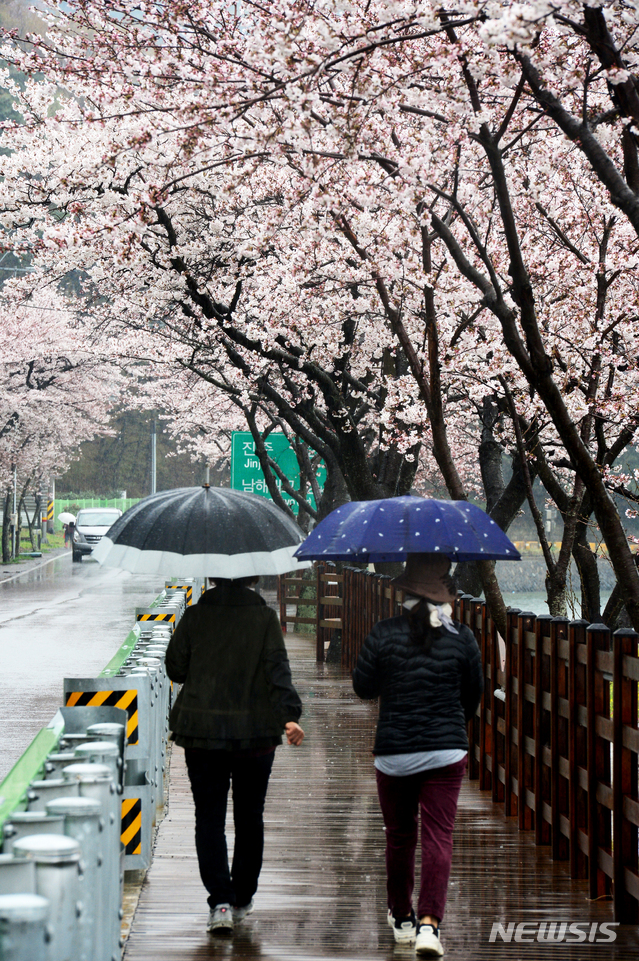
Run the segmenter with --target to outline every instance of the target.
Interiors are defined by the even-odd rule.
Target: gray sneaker
[[[236,924],[240,922],[254,910],[254,902],[252,898],[251,900],[246,906],[234,906],[232,909],[233,920]]]
[[[226,903],[221,903],[210,909],[209,918],[207,926],[207,932],[214,932],[223,933],[232,931],[234,921],[233,914],[233,910],[230,904]]]

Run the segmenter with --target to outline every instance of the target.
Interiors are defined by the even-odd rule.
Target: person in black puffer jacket
[[[438,929],[444,914],[452,854],[452,838],[458,798],[467,763],[468,744],[467,724],[478,708],[484,686],[480,652],[471,630],[450,618],[456,593],[449,575],[450,560],[438,554],[410,554],[403,574],[393,582],[405,591],[405,614],[377,623],[363,644],[353,675],[354,692],[363,699],[380,698],[379,715],[374,750],[378,793],[386,830],[388,918],[397,942],[415,942],[418,955],[443,955]],[[416,917],[412,904],[419,812],[421,816],[422,872]]]

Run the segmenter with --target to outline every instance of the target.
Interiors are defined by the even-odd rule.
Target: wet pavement
[[[95,676],[102,670],[118,649],[135,623],[135,606],[144,607],[162,590],[163,582],[159,577],[142,576],[105,568],[90,560],[73,565],[70,553],[62,551],[55,557],[25,562],[21,573],[7,566],[0,575],[0,652],[2,667],[3,695],[0,699],[0,781],[4,778],[41,728],[49,724],[61,702],[64,676]]]
[[[377,706],[357,700],[339,666],[314,663],[314,639],[288,634],[287,639],[294,679],[305,705],[302,723],[308,736],[301,748],[279,747],[267,796],[265,861],[253,912],[229,938],[205,934],[208,909],[198,872],[193,840],[193,811],[181,748],[172,749],[168,813],[159,827],[153,863],[143,885],[124,954],[125,961],[198,961],[202,959],[304,961],[323,959],[413,959],[414,948],[395,945],[386,918],[383,826],[377,803],[371,753]],[[603,943],[604,935],[593,925],[614,920],[610,901],[589,901],[586,882],[570,880],[566,862],[552,862],[548,847],[536,847],[531,832],[519,833],[516,819],[506,818],[487,792],[479,792],[476,782],[465,782],[460,799],[448,907],[441,933],[447,959],[458,961],[560,959],[564,961],[625,961],[639,956],[639,934],[636,928],[618,929],[614,943]],[[538,942],[535,933],[540,922],[555,922],[580,925],[571,936],[573,944]],[[489,941],[493,923],[528,924],[527,928],[511,930],[511,942]],[[603,941],[573,943],[578,935]],[[515,943],[517,933],[531,943]],[[232,826],[229,822],[228,837],[232,847]]]

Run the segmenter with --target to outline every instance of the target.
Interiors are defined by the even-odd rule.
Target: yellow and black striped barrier
[[[171,613],[157,614],[152,613],[146,614],[137,614],[137,621],[144,621],[165,622],[175,624],[176,616],[175,612]]]
[[[190,606],[192,604],[193,592],[193,585],[185,584],[167,584],[165,585],[165,589],[173,591],[178,590],[185,591],[186,601],[187,606]]]
[[[54,517],[54,499],[48,499],[47,504],[46,512],[43,518],[45,522],[53,521]]]
[[[142,850],[142,798],[126,798],[122,800],[121,829],[121,841],[124,847],[125,855],[140,855]]]
[[[74,691],[67,691],[65,706],[69,707],[78,706],[97,706],[116,707],[127,711],[127,724],[126,728],[127,744],[131,745],[139,743],[138,690],[132,688],[126,690]]]

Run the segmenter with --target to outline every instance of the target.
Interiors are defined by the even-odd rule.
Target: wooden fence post
[[[514,649],[519,642],[517,631],[519,609],[509,609],[507,617],[508,629],[508,634],[506,646],[505,682],[504,723],[504,812],[507,817],[515,813],[517,803],[512,784],[513,770],[516,766],[513,762],[514,745],[513,722],[514,713],[513,702],[515,687],[513,683],[517,661]]]
[[[544,701],[550,690],[550,615],[542,615],[536,619],[535,630],[536,636],[534,673],[535,697],[535,717],[534,726],[535,760],[534,786],[535,794],[535,840],[537,844],[550,844],[551,838],[550,822],[551,818],[551,786],[550,769],[545,760],[545,752],[550,740],[550,713]]]
[[[583,786],[583,779],[588,769],[587,746],[587,729],[583,722],[583,713],[587,708],[586,659],[581,653],[585,650],[587,621],[577,620],[570,623],[568,639],[569,649],[569,715],[568,719],[569,739],[569,800],[570,822],[570,871],[573,878],[588,878],[588,864],[587,855],[584,849],[584,840],[588,835],[589,826],[588,805],[588,791]]]
[[[550,656],[550,696],[551,730],[550,756],[551,776],[551,837],[552,857],[556,860],[567,860],[569,856],[569,804],[565,765],[562,761],[567,761],[567,735],[566,730],[568,709],[566,694],[566,662],[561,653],[560,647],[566,647],[569,620],[563,617],[554,617],[551,621]],[[566,703],[565,709],[562,708],[562,702]]]
[[[316,662],[323,663],[325,660],[325,655],[324,632],[321,626],[322,616],[323,616],[321,600],[323,583],[322,576],[325,573],[326,563],[321,561],[316,563]]]
[[[533,612],[520,612],[518,619],[517,682],[517,761],[518,801],[517,806],[519,826],[521,830],[533,828],[532,791],[534,780],[533,759],[527,745],[533,742],[534,734],[534,722],[531,699],[533,677],[532,656],[528,645],[535,619]]]
[[[475,714],[470,720],[469,731],[468,777],[472,780],[480,778],[480,789],[482,785],[482,734],[484,709],[482,700],[479,710],[479,714]],[[483,602],[478,598],[473,598],[468,602],[469,610],[469,627],[476,639],[482,656],[482,664],[486,664],[483,658],[485,642],[481,629]]]
[[[489,617],[488,626],[490,637],[489,660],[487,667],[485,681],[484,702],[490,706],[490,711],[486,710],[485,747],[486,757],[481,762],[486,771],[486,789],[491,791],[493,801],[501,800],[497,787],[500,783],[497,773],[497,722],[498,710],[497,705],[502,702],[495,696],[495,692],[503,681],[503,673],[501,669],[500,654],[496,624]]]
[[[608,878],[599,865],[600,849],[611,850],[611,823],[610,812],[599,800],[597,795],[600,784],[610,784],[610,745],[598,733],[598,718],[609,717],[609,697],[606,705],[606,688],[602,671],[597,666],[597,652],[610,649],[610,630],[602,624],[591,624],[586,630],[587,708],[588,815],[588,874],[590,897],[594,899],[609,892]]]
[[[281,629],[284,634],[287,632],[286,609],[286,596],[287,590],[286,583],[287,575],[283,574],[278,577],[278,597]]]
[[[618,630],[613,636],[613,718],[614,740],[613,767],[613,895],[615,920],[622,924],[636,924],[639,920],[639,892],[636,885],[634,897],[630,894],[627,874],[636,881],[639,868],[638,859],[639,832],[637,824],[639,820],[638,785],[639,738],[638,723],[638,702],[639,688],[637,670],[632,678],[629,658],[637,665],[639,635],[631,630]],[[634,821],[629,818],[624,810],[625,798],[634,810]]]
[[[345,568],[343,572],[344,576],[343,595],[342,624],[341,659],[341,665],[343,668],[347,667],[350,661],[350,656],[354,623],[354,612],[353,608],[354,598],[354,589],[353,578],[354,572],[352,568]]]

